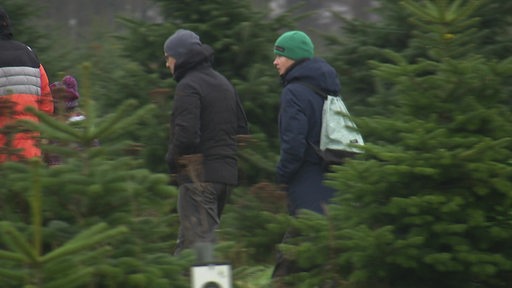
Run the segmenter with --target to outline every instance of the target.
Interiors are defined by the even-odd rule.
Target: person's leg
[[[214,183],[214,189],[216,190],[217,196],[217,214],[220,221],[224,208],[225,204],[226,204],[231,193],[232,187],[232,186],[224,184],[216,183]]]
[[[177,245],[175,253],[176,255],[184,249],[191,248],[197,242],[215,242],[215,230],[218,226],[220,222],[220,217],[229,191],[225,184],[211,183],[191,183],[181,185],[179,189],[178,208],[178,212],[180,220],[180,225]]]
[[[294,273],[298,271],[295,261],[287,258],[285,256],[280,250],[277,250],[276,263],[272,274],[272,278],[284,277]],[[291,230],[287,230],[284,235],[281,244],[286,244],[295,234]]]
[[[286,285],[286,277],[291,275],[302,271],[299,267],[297,263],[294,259],[287,258],[282,251],[278,247],[276,254],[276,263],[274,267],[271,277],[274,288],[282,288],[291,287]],[[293,228],[288,228],[285,232],[281,244],[285,244],[289,243],[292,238],[298,236],[298,232]],[[295,204],[289,199],[287,204],[288,212],[290,216],[296,217],[298,212]]]

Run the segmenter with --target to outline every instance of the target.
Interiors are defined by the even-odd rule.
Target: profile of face
[[[168,55],[165,55],[165,58],[166,66],[170,71],[171,74],[174,75],[174,69],[176,61],[176,59]]]
[[[288,69],[295,61],[284,56],[280,55],[276,55],[274,59],[273,64],[277,70],[280,76],[284,75],[284,74]]]

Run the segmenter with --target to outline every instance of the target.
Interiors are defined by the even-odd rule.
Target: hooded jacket
[[[41,152],[37,144],[38,133],[30,132],[14,133],[13,137],[7,136],[11,133],[11,129],[16,130],[16,121],[21,119],[38,121],[37,117],[25,111],[28,106],[32,106],[41,111],[51,114],[53,113],[53,103],[46,72],[33,51],[26,45],[17,41],[13,40],[13,36],[10,30],[9,20],[5,11],[0,8],[0,122],[0,163],[9,160],[18,160],[40,156]]]
[[[236,135],[241,134],[247,134],[247,124],[243,110],[234,88],[226,78],[212,68],[213,50],[205,44],[190,49],[175,62],[173,78],[178,82],[175,91],[171,117],[171,126],[169,147],[167,155],[167,162],[171,173],[177,174],[179,184],[193,181],[222,183],[234,185],[238,182],[238,172],[236,154],[237,150]],[[187,155],[201,156],[199,165],[190,170],[191,166],[186,167],[181,161]]]
[[[280,99],[279,125],[280,143],[280,159],[277,166],[277,181],[288,186],[288,196],[292,206],[290,212],[294,213],[298,209],[307,209],[318,212],[323,214],[323,209],[320,204],[328,201],[332,196],[333,190],[322,184],[325,171],[321,160],[313,146],[319,146],[322,120],[322,112],[324,100],[320,97],[310,88],[300,83],[303,82],[314,86],[331,95],[337,95],[340,91],[340,86],[336,71],[326,62],[318,57],[295,62],[282,77],[283,88]]]

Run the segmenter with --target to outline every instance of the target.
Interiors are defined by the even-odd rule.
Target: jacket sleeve
[[[304,160],[304,154],[307,146],[307,142],[306,138],[308,129],[308,121],[306,115],[299,98],[295,91],[285,88],[281,97],[279,120],[280,144],[280,159],[277,168],[277,183],[288,184],[302,164]]]
[[[200,95],[198,91],[192,87],[184,87],[179,85],[176,89],[173,105],[171,121],[170,125],[171,129],[171,133],[169,142],[169,146],[166,159],[171,173],[176,173],[178,170],[178,160],[183,156],[197,153],[197,149],[200,139]]]
[[[43,66],[41,65],[40,64],[39,70],[40,70],[41,92],[41,97],[39,102],[38,100],[38,109],[41,111],[51,115],[54,111],[54,103],[53,99],[49,85],[49,81],[45,70]]]

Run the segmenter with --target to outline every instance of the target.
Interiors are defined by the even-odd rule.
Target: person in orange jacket
[[[20,161],[30,158],[42,156],[38,143],[39,133],[32,131],[28,131],[15,123],[19,120],[27,120],[38,121],[38,117],[24,110],[30,105],[50,115],[53,113],[54,106],[48,78],[44,68],[31,48],[20,42],[13,40],[13,36],[8,15],[4,9],[0,7],[0,125],[0,163],[7,161]]]

